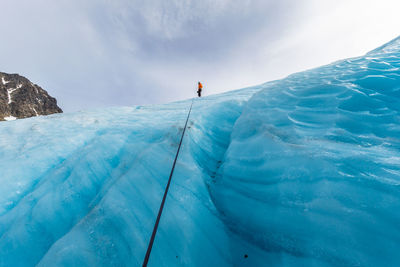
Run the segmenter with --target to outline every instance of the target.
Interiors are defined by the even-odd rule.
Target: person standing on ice
[[[198,88],[197,93],[198,93],[198,97],[201,97],[201,94],[203,86],[201,82],[199,80],[198,84]]]

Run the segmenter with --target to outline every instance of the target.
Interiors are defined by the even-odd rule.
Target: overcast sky
[[[201,80],[205,86],[204,94],[212,94],[257,84],[284,77],[292,73],[332,62],[342,58],[359,56],[383,44],[400,35],[400,1],[395,0],[203,0],[5,0],[0,0],[0,71],[21,74],[41,86],[57,99],[64,111],[72,111],[109,106],[163,103],[195,96],[196,82]]]

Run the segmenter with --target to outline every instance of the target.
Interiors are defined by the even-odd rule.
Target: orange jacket
[[[203,86],[199,81],[198,85],[198,89],[200,90],[204,87]]]

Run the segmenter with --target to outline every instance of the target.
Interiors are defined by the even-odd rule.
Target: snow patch
[[[34,88],[36,93],[39,94],[39,92],[36,85],[35,84],[31,82],[31,84]]]
[[[12,101],[11,94],[18,89],[20,88],[13,88],[11,89],[7,89],[8,97],[8,104],[11,104]]]
[[[2,81],[3,85],[5,85],[9,83],[11,81],[5,81],[4,77],[2,77]]]
[[[6,121],[12,121],[17,119],[17,118],[13,116],[9,116],[4,118]]]
[[[15,91],[21,88],[22,88],[22,86],[24,85],[20,84],[15,88],[7,89],[8,95],[8,103],[9,105],[12,101],[11,94]]]
[[[36,115],[34,116],[39,116],[39,115],[35,108],[33,106],[32,108]]]

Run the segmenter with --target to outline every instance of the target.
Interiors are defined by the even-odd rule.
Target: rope
[[[147,266],[154,241],[156,234],[163,209],[170,185],[173,174],[177,160],[185,133],[192,108],[194,100],[193,98],[185,124],[182,134],[177,152],[174,160],[169,178],[163,197],[159,210],[158,214],[153,230],[148,246],[144,261],[142,266],[145,267]]]

